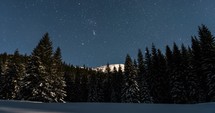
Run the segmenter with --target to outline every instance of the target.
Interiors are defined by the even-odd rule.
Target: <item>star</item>
[[[93,35],[95,36],[96,35],[96,31],[94,30],[92,30]]]
[[[83,46],[86,44],[83,42],[80,44]]]

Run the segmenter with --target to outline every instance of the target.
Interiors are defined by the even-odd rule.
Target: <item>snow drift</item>
[[[215,103],[191,104],[190,105],[170,104],[139,104],[119,103],[121,104],[115,103],[37,103],[29,102],[9,101],[0,101],[0,113],[215,113]]]

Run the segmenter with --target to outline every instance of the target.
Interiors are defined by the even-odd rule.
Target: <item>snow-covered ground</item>
[[[62,104],[56,103],[35,103],[29,102],[9,101],[0,101],[0,113],[215,113],[215,103],[208,103],[189,105],[168,104],[122,104],[94,103],[60,103]]]
[[[113,71],[114,70],[114,66],[118,71],[120,65],[121,68],[123,72],[124,70],[124,64],[110,64],[109,67],[110,67],[110,71]],[[105,66],[101,66],[92,68],[93,70],[105,72],[107,67],[107,65],[103,65]]]

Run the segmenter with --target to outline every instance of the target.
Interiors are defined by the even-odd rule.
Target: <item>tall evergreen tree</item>
[[[166,72],[167,69],[165,56],[163,55],[159,49],[158,50],[158,57],[159,71],[158,69],[159,73],[157,75],[157,80],[159,84],[157,85],[159,86],[158,89],[158,94],[161,94],[158,97],[160,103],[169,103],[169,96],[170,98],[169,91],[169,77],[167,73]]]
[[[8,63],[9,63],[8,60],[8,56],[5,52],[3,55],[3,57],[0,63],[1,63],[0,68],[1,69],[0,72],[1,70],[0,76],[1,74],[0,79],[0,86],[1,84],[0,89],[0,98],[3,99],[8,99],[7,93],[8,93],[7,77]]]
[[[186,90],[188,91],[186,91],[187,97],[187,103],[196,103],[197,101],[198,95],[197,90],[198,86],[197,85],[198,81],[197,80],[197,76],[192,72],[193,68],[192,61],[192,53],[189,52],[186,47],[182,44],[181,49],[182,61],[181,63],[182,73],[185,77],[185,80],[187,81],[184,82]]]
[[[137,76],[138,80],[138,83],[141,84],[141,82],[144,78],[145,70],[144,60],[143,55],[141,50],[139,48],[138,53],[138,78]]]
[[[52,86],[52,91],[51,96],[55,102],[64,102],[64,97],[66,96],[66,92],[65,89],[66,85],[64,77],[64,72],[62,62],[61,49],[58,47],[55,52],[52,59],[51,72],[51,76],[53,76],[52,79],[53,79],[51,84]]]
[[[28,64],[27,70],[27,74],[24,80],[25,85],[24,83],[23,89],[25,93],[23,98],[25,99],[37,101],[50,102],[54,102],[53,95],[56,92],[53,92],[54,84],[54,75],[52,75],[52,51],[52,43],[50,40],[48,33],[46,33],[40,41],[36,47],[33,51],[32,56]]]
[[[200,45],[202,50],[201,53],[201,66],[204,77],[203,78],[204,81],[204,78],[207,78],[207,84],[208,88],[206,89],[208,93],[207,101],[215,101],[215,69],[215,45],[214,38],[211,33],[205,25],[201,25],[203,26],[199,27],[199,31]]]
[[[137,78],[138,83],[140,90],[140,99],[141,103],[152,103],[152,101],[153,101],[149,91],[147,81],[146,83],[146,78],[145,73],[146,75],[144,61],[143,55],[141,50],[139,48],[138,53],[138,64],[137,68],[138,66],[138,69],[137,73],[138,71]]]
[[[164,57],[160,50],[157,50],[153,44],[152,46],[152,52],[151,63],[151,67],[150,71],[151,69],[150,81],[151,85],[150,83],[151,89],[150,87],[152,97],[153,97],[154,102],[158,103],[162,103],[166,102],[168,98],[167,95],[168,93],[167,88],[168,90],[167,85],[166,79],[167,79],[166,75],[165,71],[166,73],[166,62]]]
[[[198,37],[193,37],[191,38],[192,44],[192,55],[191,62],[192,68],[191,72],[192,72],[193,79],[196,79],[197,83],[196,85],[197,89],[196,92],[191,93],[190,98],[191,96],[195,98],[196,97],[192,95],[197,95],[196,100],[192,101],[195,102],[199,102],[201,103],[206,102],[207,92],[208,92],[207,83],[207,76],[204,74],[203,74],[201,63],[202,65],[202,60],[201,56],[202,50],[200,45],[200,41],[196,38]]]
[[[151,53],[152,57],[151,55],[151,64],[150,71],[151,71],[149,79],[150,87],[150,92],[154,100],[154,102],[158,103],[159,102],[159,98],[157,97],[161,94],[158,93],[159,82],[161,81],[158,81],[159,73],[159,63],[158,59],[157,50],[154,45],[155,44],[152,44],[152,48]]]
[[[21,85],[21,80],[24,74],[24,68],[21,64],[19,51],[17,50],[16,50],[8,65],[8,69],[7,69],[5,82],[6,82],[5,86],[5,90],[7,90],[7,99],[18,99],[19,93],[20,93]]]
[[[125,63],[125,67],[124,76],[125,82],[122,92],[122,102],[127,103],[140,103],[139,98],[139,87],[136,80],[135,81],[136,77],[136,74],[133,63],[130,56],[128,54],[126,57]]]
[[[117,87],[116,89],[117,85],[117,81],[118,83],[117,78],[117,70],[115,66],[113,69],[113,70],[111,78],[111,83],[112,81],[111,86],[112,90],[111,88],[112,91],[111,92],[111,102],[117,102]]]
[[[173,102],[176,103],[185,103],[187,102],[187,98],[186,93],[185,85],[184,81],[186,81],[186,79],[182,72],[183,72],[183,68],[181,68],[182,60],[181,54],[180,50],[179,50],[177,45],[174,42],[173,51],[173,66],[174,66],[172,71],[171,74],[170,78],[171,92],[170,91],[172,98]]]
[[[186,103],[191,103],[191,100],[189,99],[194,98],[189,96],[192,90],[197,90],[193,88],[196,86],[194,86],[196,81],[194,79],[193,81],[192,73],[190,71],[192,68],[190,62],[190,57],[191,57],[189,52],[186,47],[182,44],[181,47],[181,59],[182,57],[181,65],[182,71],[181,73],[184,77],[184,85],[186,92],[186,99],[187,97]]]
[[[115,66],[114,69],[114,70],[112,74],[112,91],[111,98],[111,102],[117,102],[117,103],[121,102],[121,97],[122,93],[121,95],[122,91],[123,79],[123,74],[121,66],[119,64],[118,72]]]
[[[174,66],[173,63],[173,54],[169,46],[166,46],[166,54],[165,52],[166,59],[166,64],[167,68],[166,66],[167,70],[166,68],[166,74],[168,77],[169,78],[165,81],[169,81],[168,83],[168,87],[167,91],[170,93],[168,94],[169,96],[170,97],[171,97],[170,92],[171,87],[169,86],[171,86],[170,81],[170,78],[172,74],[172,70],[174,69],[173,66]],[[169,98],[168,102],[169,101],[168,103],[173,103],[171,98],[170,98]]]
[[[30,100],[39,101],[43,101],[43,97],[42,99],[40,95],[39,97],[39,93],[40,93],[42,92],[38,92],[38,91],[42,84],[39,82],[43,81],[43,80],[40,74],[43,73],[41,74],[45,73],[44,67],[43,66],[40,60],[39,61],[39,57],[33,56],[31,56],[27,65],[26,70],[26,74],[24,78],[23,79],[21,99]]]
[[[145,78],[148,85],[149,87],[150,92],[151,90],[151,78],[150,80],[151,72],[151,62],[152,64],[151,59],[151,55],[148,48],[146,48],[145,53]]]

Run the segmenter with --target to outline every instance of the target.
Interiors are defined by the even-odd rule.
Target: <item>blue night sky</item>
[[[172,45],[174,41],[178,44],[184,43],[185,45],[189,45],[191,35],[197,35],[198,26],[205,23],[214,34],[215,29],[215,0],[0,0],[0,52],[13,53],[18,48],[21,53],[30,55],[45,32],[49,33],[55,49],[58,45],[62,50],[62,54],[63,60],[74,65],[78,65],[97,66],[106,64],[107,62],[112,63],[124,63],[125,56],[128,53],[135,58],[139,48],[144,51],[146,46],[151,47],[153,42],[157,48],[164,50],[166,45]]]

